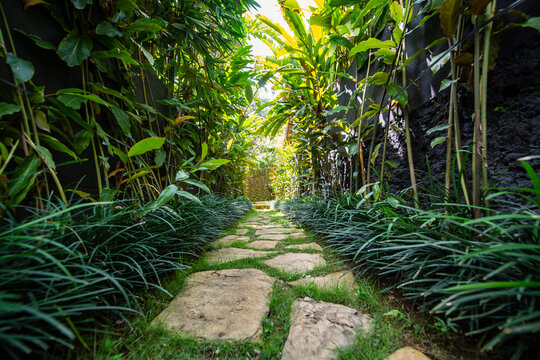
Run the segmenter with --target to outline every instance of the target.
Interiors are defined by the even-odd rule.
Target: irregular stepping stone
[[[292,307],[290,331],[283,350],[282,360],[297,360],[301,359],[320,360],[329,360],[336,357],[335,348],[346,348],[354,343],[357,331],[368,332],[372,321],[368,315],[361,313],[357,310],[346,306],[318,301],[308,298],[295,300]]]
[[[221,238],[214,242],[215,245],[229,245],[237,241],[247,242],[251,239],[247,236],[228,235],[222,238]]]
[[[235,235],[245,235],[249,230],[246,228],[242,228],[240,229],[236,229],[235,231]]]
[[[264,261],[268,265],[283,271],[291,273],[303,273],[312,270],[318,266],[325,265],[326,263],[322,256],[319,254],[297,253],[286,253]]]
[[[247,244],[247,246],[257,249],[272,249],[276,247],[277,243],[276,241],[271,241],[259,240]]]
[[[264,234],[259,236],[258,235],[258,239],[265,240],[274,240],[278,241],[287,239],[290,236],[287,234]]]
[[[270,252],[262,251],[256,251],[248,249],[232,248],[223,248],[208,252],[207,255],[208,262],[213,263],[222,263],[241,259],[248,258],[254,258],[263,257],[271,253]]]
[[[274,279],[257,269],[228,269],[228,270],[197,272],[188,277],[186,287],[151,324],[163,323],[167,328],[191,335],[208,339],[234,340],[257,339],[262,332],[262,321],[269,310],[269,296],[271,292]]]
[[[307,244],[302,244],[290,245],[284,248],[289,249],[296,249],[303,250],[307,249],[320,251],[323,249],[318,244],[314,243],[305,243]]]
[[[257,230],[255,233],[256,236],[271,234],[283,234],[287,233],[288,234],[292,233],[297,229],[278,227],[274,227],[276,228],[265,228]]]
[[[386,360],[430,360],[430,358],[429,358],[419,351],[411,347],[403,347],[395,352],[385,359]]]
[[[354,281],[355,280],[353,274],[350,272],[342,271],[329,274],[323,276],[311,277],[307,277],[299,279],[289,283],[292,285],[307,285],[311,283],[315,284],[315,286],[324,289],[331,290],[337,288],[342,288],[346,289],[352,293],[357,287]]]

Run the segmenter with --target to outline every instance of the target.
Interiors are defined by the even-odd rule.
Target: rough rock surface
[[[274,249],[277,245],[278,244],[276,241],[258,240],[247,244],[247,246],[252,248],[259,249]]]
[[[237,241],[247,242],[251,239],[247,236],[228,235],[219,239],[214,242],[215,245],[229,245]]]
[[[265,228],[257,230],[255,233],[256,236],[271,234],[283,234],[288,233],[286,234],[292,233],[296,231],[296,229],[292,228],[288,228],[277,227],[273,228]]]
[[[313,277],[307,277],[299,279],[289,283],[292,285],[307,285],[311,283],[315,284],[315,286],[324,289],[329,289],[342,288],[346,289],[350,291],[354,291],[357,287],[354,282],[354,275],[350,272],[342,271],[321,276]]]
[[[265,234],[258,236],[259,239],[280,241],[283,240],[287,239],[289,236],[288,234]]]
[[[274,258],[264,261],[268,265],[283,271],[291,273],[301,273],[312,270],[316,267],[321,265],[325,265],[326,263],[323,257],[319,254],[297,253],[288,253],[279,255]]]
[[[262,321],[268,312],[269,297],[274,280],[263,272],[255,269],[228,269],[230,270],[210,271],[195,273],[187,277],[187,286],[152,323],[163,323],[165,327],[191,335],[208,339],[226,339],[230,340],[257,339],[262,332]]]
[[[256,251],[248,249],[232,248],[222,248],[217,250],[211,251],[207,253],[207,258],[208,262],[213,263],[220,263],[242,259],[247,258],[252,258],[263,257],[271,253],[264,251]]]
[[[352,308],[337,304],[315,301],[309,298],[295,300],[292,307],[290,332],[283,350],[282,360],[297,360],[301,359],[320,360],[334,359],[336,355],[335,348],[346,348],[354,342],[358,331],[368,332],[372,321],[370,317]]]
[[[307,249],[320,251],[323,249],[318,244],[314,243],[307,243],[305,244],[299,244],[286,246],[285,249],[294,249],[303,250]]]
[[[240,229],[236,229],[235,234],[236,235],[245,235],[249,230],[246,228],[242,228]]]
[[[395,352],[385,359],[386,360],[430,360],[429,358],[419,351],[411,347],[403,347]]]

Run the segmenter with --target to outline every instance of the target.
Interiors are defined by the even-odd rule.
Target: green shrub
[[[491,196],[492,208],[488,216],[475,220],[470,220],[471,208],[460,204],[437,203],[432,195],[428,211],[410,207],[402,198],[394,197],[365,206],[366,199],[350,196],[341,196],[336,199],[325,199],[318,197],[289,200],[278,205],[291,219],[319,235],[340,254],[353,259],[360,275],[386,276],[392,279],[393,286],[402,289],[408,297],[422,299],[424,307],[435,313],[446,314],[449,323],[461,324],[467,335],[483,335],[483,350],[489,350],[506,343],[504,349],[517,359],[539,342],[540,318],[537,302],[540,298],[540,260],[539,229],[540,215],[538,204],[534,199],[524,205],[502,199],[513,191],[507,189]],[[535,189],[519,189],[530,195]]]
[[[44,213],[34,213],[21,222],[7,215],[0,226],[0,335],[0,345],[8,355],[15,358],[34,352],[45,351],[52,342],[70,347],[77,338],[84,344],[81,333],[94,329],[101,323],[110,321],[111,314],[122,317],[127,312],[135,312],[139,310],[136,294],[140,289],[160,288],[159,276],[166,272],[186,269],[191,258],[195,258],[206,244],[251,208],[246,201],[230,200],[214,196],[201,197],[201,203],[173,201],[169,206],[161,206],[151,211],[143,211],[134,207],[131,202],[79,204],[67,208],[55,206],[53,202],[48,203]]]

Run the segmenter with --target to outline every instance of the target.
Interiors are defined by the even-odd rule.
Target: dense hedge
[[[136,292],[142,289],[159,288],[159,276],[167,272],[186,269],[190,260],[196,257],[207,243],[219,235],[221,231],[240,218],[251,206],[248,202],[211,196],[201,197],[201,203],[180,201],[150,210],[139,208],[127,202],[117,202],[113,204],[79,204],[68,208],[56,207],[51,201],[44,213],[34,214],[20,222],[7,215],[0,227],[0,346],[11,357],[21,357],[25,354],[46,350],[53,341],[69,347],[85,331],[94,329],[100,323],[107,322],[112,312],[119,316],[139,310]]]

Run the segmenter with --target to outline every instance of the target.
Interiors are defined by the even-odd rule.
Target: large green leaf
[[[530,27],[540,31],[540,17],[532,17],[530,18],[521,25],[523,26]]]
[[[9,187],[8,192],[8,196],[11,198],[16,196],[22,192],[26,191],[27,192],[29,188],[33,183],[33,179],[35,176],[41,161],[38,157],[32,155],[25,157],[23,161],[17,166],[8,184]]]
[[[10,67],[12,71],[17,82],[23,83],[30,80],[34,74],[34,68],[31,62],[21,59],[16,56],[12,53],[8,51],[6,58],[6,62]]]
[[[85,34],[81,34],[78,30],[72,30],[60,43],[58,47],[58,53],[61,59],[67,62],[70,67],[78,66],[79,65],[90,56],[93,45],[93,43],[89,36]]]
[[[155,150],[161,148],[165,142],[165,137],[150,137],[140,141],[135,144],[131,148],[128,152],[128,156],[131,157],[143,154],[149,151]]]
[[[55,169],[56,165],[53,159],[52,155],[48,149],[40,145],[36,145],[36,148],[39,153],[43,159],[48,168],[53,169]]]
[[[386,88],[390,96],[391,96],[397,101],[398,101],[401,106],[406,106],[408,102],[408,95],[406,91],[403,91],[403,89],[400,85],[393,83],[386,85]]]
[[[93,136],[93,134],[92,130],[88,129],[83,129],[76,134],[73,142],[75,150],[77,154],[80,154],[88,147]]]
[[[111,108],[111,112],[112,112],[115,118],[123,133],[127,135],[130,133],[130,129],[131,123],[128,114],[117,106],[112,106]]]
[[[122,36],[122,32],[121,32],[114,27],[110,22],[104,21],[100,23],[99,23],[97,27],[96,28],[96,34],[101,35],[110,36],[108,37]]]
[[[71,0],[72,4],[73,2],[74,7],[80,10],[84,9],[85,7],[93,2],[93,0]]]
[[[163,189],[163,190],[160,194],[155,203],[156,207],[158,207],[168,203],[169,201],[173,199],[178,190],[178,189],[177,185],[172,184]]]
[[[231,161],[227,159],[214,159],[206,162],[196,167],[193,171],[206,170],[214,170],[225,164],[229,163]]]
[[[7,103],[3,102],[0,102],[0,118],[1,118],[6,115],[10,115],[19,112],[21,109],[20,105]]]
[[[71,150],[65,145],[57,139],[52,136],[45,134],[41,133],[37,134],[39,135],[40,142],[47,145],[51,148],[58,151],[63,152],[69,155],[75,159],[76,161],[77,157],[76,153]]]
[[[356,53],[366,51],[370,49],[389,49],[397,46],[394,41],[390,40],[383,41],[375,38],[371,38],[361,42],[352,49],[349,54],[350,57],[354,56]]]

